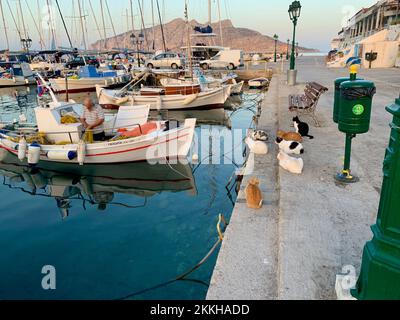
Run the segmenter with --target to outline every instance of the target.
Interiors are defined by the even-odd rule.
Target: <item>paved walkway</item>
[[[335,278],[345,265],[354,265],[359,271],[363,246],[371,237],[370,225],[376,221],[382,178],[382,163],[389,137],[389,124],[391,117],[383,108],[393,102],[400,92],[400,70],[362,70],[360,75],[376,82],[378,92],[374,101],[371,131],[367,134],[359,136],[354,141],[352,164],[353,172],[362,179],[358,184],[346,186],[335,183],[332,176],[343,166],[344,138],[332,121],[333,89],[333,79],[347,74],[346,70],[325,68],[323,58],[301,58],[298,62],[300,84],[295,87],[287,87],[284,75],[276,75],[264,102],[260,128],[274,133],[278,127],[284,130],[290,130],[292,115],[288,111],[287,95],[304,90],[304,82],[315,81],[331,89],[320,101],[318,115],[322,128],[313,127],[311,119],[302,118],[310,123],[315,140],[304,142],[306,152],[304,156],[305,168],[302,176],[291,175],[278,167],[276,159],[276,149],[272,144],[269,156],[256,157],[254,176],[260,177],[266,203],[261,211],[248,210],[242,193],[239,197],[218,260],[208,294],[209,299],[335,299]],[[246,179],[242,187],[246,186]]]

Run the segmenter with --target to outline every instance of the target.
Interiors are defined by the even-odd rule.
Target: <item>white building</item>
[[[371,62],[371,68],[394,67],[400,63],[400,0],[381,0],[371,7],[362,9],[348,21],[348,25],[339,32],[339,38],[333,40],[332,43],[333,48],[339,52],[332,56],[327,66],[334,67],[344,67],[349,58],[360,58],[362,62],[362,67],[370,67],[370,62],[366,60],[366,53],[376,53],[376,60]]]

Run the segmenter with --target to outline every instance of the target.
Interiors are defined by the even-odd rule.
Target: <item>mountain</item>
[[[262,34],[256,31],[244,28],[235,28],[230,20],[221,21],[224,46],[233,49],[240,49],[247,53],[270,53],[274,52],[274,38]],[[187,41],[186,24],[183,19],[178,18],[164,25],[164,32],[166,41],[167,49],[174,51],[180,51],[181,47],[185,46]],[[111,37],[106,40],[106,49],[132,47],[130,38],[132,31],[121,34],[116,37]],[[163,50],[161,26],[157,25],[154,31],[155,37],[155,50]],[[205,43],[213,45],[221,45],[220,30],[220,23],[213,23],[212,27],[217,36],[214,38],[213,43]],[[145,33],[148,40],[150,51],[153,51],[153,28],[146,28]],[[104,41],[98,41],[91,45],[92,49],[97,50],[104,50]],[[282,52],[286,53],[288,44],[278,41],[278,52]],[[299,52],[316,52],[318,50],[300,47]],[[205,26],[192,19],[191,23],[192,29],[196,26]],[[202,38],[193,39],[191,44],[207,41]],[[146,50],[146,43],[144,47]]]

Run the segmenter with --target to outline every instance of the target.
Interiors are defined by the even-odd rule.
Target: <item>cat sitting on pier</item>
[[[250,150],[250,152],[259,155],[264,155],[268,154],[268,147],[266,143],[261,141],[255,141],[250,137],[248,137],[245,141]]]
[[[265,142],[269,140],[268,134],[265,131],[261,130],[256,130],[251,134],[251,138],[256,141],[263,141]]]
[[[260,181],[256,178],[252,178],[247,186],[245,190],[247,204],[248,208],[253,209],[259,209],[262,207],[263,201],[262,193],[259,187]]]
[[[300,120],[299,117],[294,117],[293,120],[294,126],[296,130],[297,134],[298,133],[303,137],[307,137],[310,139],[314,139],[314,137],[310,135],[309,134],[310,129],[308,124]]]
[[[281,138],[278,137],[276,140],[276,143],[279,147],[279,149],[287,154],[295,154],[297,155],[304,154],[304,148],[302,144],[298,142],[292,141],[286,141]]]
[[[299,158],[295,158],[288,155],[284,152],[280,151],[277,158],[278,158],[280,166],[285,170],[289,171],[290,173],[297,174],[302,174],[303,168],[304,168],[304,164],[303,159]]]
[[[295,132],[285,132],[281,130],[280,129],[277,133],[277,137],[281,138],[286,141],[293,141],[301,143],[303,142],[303,138],[302,137],[299,133]]]

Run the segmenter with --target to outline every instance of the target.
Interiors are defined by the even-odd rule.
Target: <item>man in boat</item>
[[[86,130],[91,130],[93,133],[93,137],[94,141],[105,141],[106,138],[104,128],[104,124],[105,118],[103,109],[99,106],[96,106],[89,97],[84,100],[84,111],[82,116],[81,121]]]

